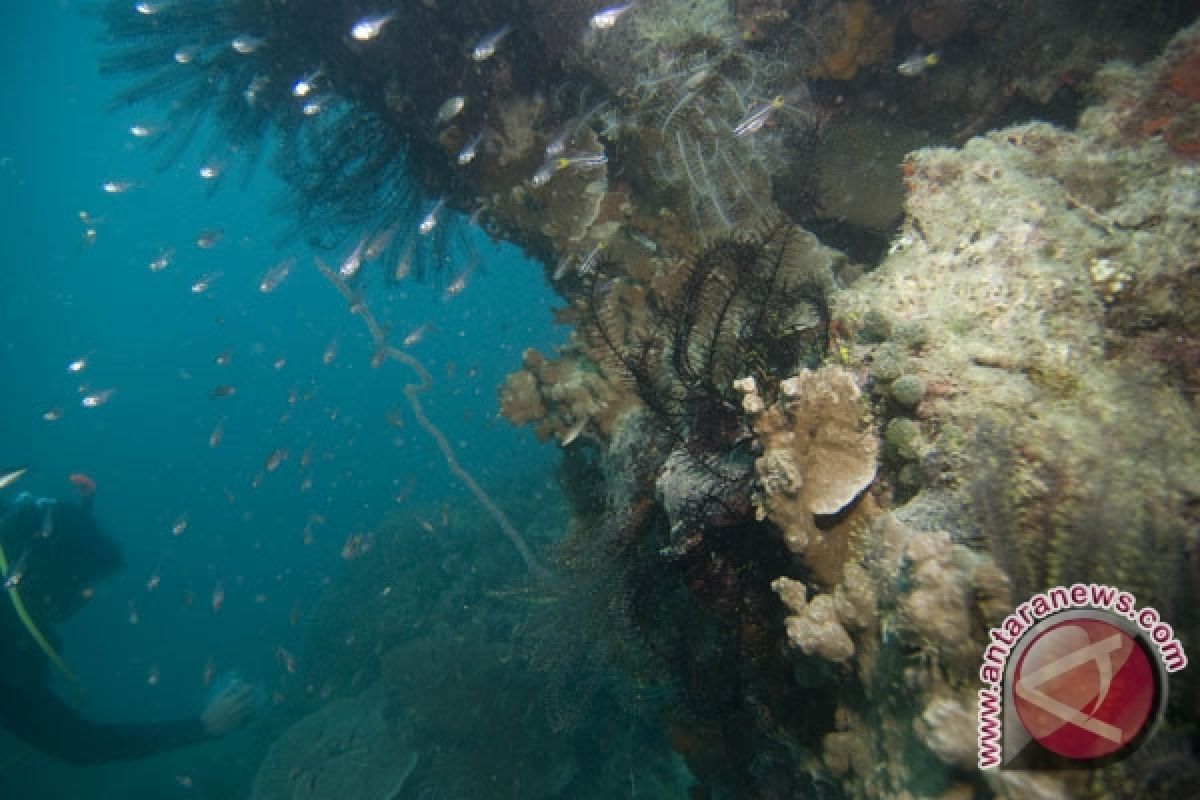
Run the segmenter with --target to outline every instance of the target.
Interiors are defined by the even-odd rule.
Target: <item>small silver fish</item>
[[[81,400],[81,406],[87,408],[95,408],[104,405],[111,397],[116,392],[115,388],[108,388],[91,392],[85,395]]]
[[[363,262],[362,256],[366,241],[365,239],[360,239],[354,248],[339,265],[338,274],[345,279],[352,279],[358,272]]]
[[[156,258],[149,263],[149,269],[153,272],[158,272],[163,270],[170,266],[175,254],[174,248],[164,248]]]
[[[28,560],[29,549],[25,548],[16,562],[3,577],[2,588],[6,590],[13,589],[18,586],[24,576]]]
[[[400,255],[397,260],[393,273],[393,280],[398,282],[406,278],[411,270],[412,264],[412,260],[417,242],[416,237],[409,237]]]
[[[358,41],[369,41],[377,37],[383,29],[395,16],[396,12],[392,11],[384,14],[367,16],[356,22],[351,30],[351,36]]]
[[[553,158],[559,156],[564,152],[566,144],[575,131],[576,127],[573,121],[568,121],[559,129],[547,144],[544,151],[547,158]]]
[[[214,281],[221,277],[224,273],[219,272],[210,273],[203,276],[191,285],[191,292],[195,294],[202,294],[208,291]]]
[[[323,75],[321,68],[307,74],[296,80],[291,89],[292,95],[297,98],[304,98],[311,94],[314,89],[317,82]]]
[[[203,230],[199,233],[195,242],[197,247],[201,249],[211,249],[219,242],[224,233],[223,229],[217,228]]]
[[[389,247],[398,231],[401,223],[397,221],[378,231],[367,240],[362,255],[363,261],[371,261],[379,257]]]
[[[220,444],[224,437],[224,430],[227,417],[223,416],[217,422],[210,433],[208,440],[208,446],[213,449]]]
[[[470,273],[469,268],[459,275],[448,285],[444,291],[444,299],[448,299],[456,296],[461,293],[466,287]]]
[[[197,45],[186,45],[177,49],[174,53],[173,58],[179,64],[184,65],[192,63],[200,53],[201,48]]]
[[[198,175],[205,180],[214,180],[220,177],[224,168],[222,164],[218,161],[213,160],[205,162],[198,170]]]
[[[939,56],[937,52],[929,53],[924,53],[918,50],[898,65],[896,69],[899,74],[905,77],[916,77],[922,74],[929,68],[935,66],[939,63]]]
[[[231,44],[232,49],[239,54],[248,55],[253,53],[261,47],[266,41],[265,37],[256,36],[248,34],[240,34],[232,39]]]
[[[328,103],[335,99],[333,95],[327,94],[322,94],[304,103],[301,108],[302,114],[306,116],[315,116],[325,110]]]
[[[576,153],[578,154],[564,155],[559,157],[554,161],[556,169],[561,170],[572,168],[579,169],[591,169],[600,167],[606,165],[608,160],[606,154],[602,153]]]
[[[457,156],[457,162],[460,166],[464,166],[472,162],[477,155],[479,146],[483,140],[484,132],[480,131],[465,143]]]
[[[404,338],[401,345],[406,348],[411,347],[419,343],[431,327],[430,323],[425,322],[408,333]]]
[[[589,21],[590,27],[596,30],[604,30],[612,28],[620,18],[623,15],[633,7],[634,3],[630,2],[621,5],[609,7],[598,12],[591,17]]]
[[[746,136],[758,132],[763,127],[773,114],[784,106],[784,95],[777,95],[768,102],[753,109],[740,121],[733,128],[734,135],[738,137]]]
[[[557,166],[557,162],[552,158],[548,158],[528,180],[529,185],[534,188],[538,188],[548,183],[555,173]]]
[[[264,470],[269,473],[274,471],[288,458],[288,449],[285,447],[278,447],[269,453],[264,463]]]
[[[511,25],[506,24],[499,29],[482,37],[476,44],[472,51],[472,58],[477,62],[482,62],[493,56],[500,41],[510,33],[512,29]]]
[[[242,95],[247,104],[253,105],[257,102],[259,94],[269,85],[269,78],[264,75],[257,75],[251,81],[249,85],[243,90]]]
[[[295,257],[288,257],[273,266],[267,270],[260,282],[259,287],[260,292],[265,293],[269,293],[275,290],[287,277],[296,260]]]
[[[418,230],[421,235],[427,235],[435,228],[438,222],[438,215],[444,206],[445,202],[444,198],[438,200],[434,207],[425,215],[418,227]]]
[[[451,120],[459,114],[465,106],[466,101],[464,96],[460,95],[456,95],[447,99],[439,108],[436,117],[436,124],[443,125]]]
[[[133,181],[123,180],[110,180],[104,182],[101,187],[104,192],[108,194],[123,194],[134,188],[136,185]]]
[[[22,467],[0,475],[0,489],[5,488],[19,480],[28,471],[29,467]]]

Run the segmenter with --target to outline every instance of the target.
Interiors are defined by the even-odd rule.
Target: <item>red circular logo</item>
[[[1136,738],[1153,719],[1158,690],[1153,664],[1140,642],[1120,628],[1102,619],[1072,618],[1042,630],[1022,653],[1013,675],[1012,701],[1021,722],[1032,738],[1052,752],[1071,759],[1094,759],[1113,754]]]

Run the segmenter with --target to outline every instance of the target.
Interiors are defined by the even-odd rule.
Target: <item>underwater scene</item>
[[[1200,798],[1200,513],[1200,2],[1176,0],[59,0],[2,4],[5,121],[0,126],[0,381],[0,798],[219,800],[853,800]]]

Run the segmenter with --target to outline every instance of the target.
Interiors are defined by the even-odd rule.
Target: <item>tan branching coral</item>
[[[743,393],[743,408],[750,416],[753,428],[764,452],[755,465],[761,489],[759,517],[768,517],[782,529],[785,541],[792,552],[804,553],[816,531],[814,515],[834,515],[846,507],[874,480],[879,449],[878,438],[869,423],[854,376],[843,368],[831,366],[814,371],[805,371],[780,383],[778,402],[767,408],[752,378],[739,381],[734,386]]]
[[[549,359],[534,349],[527,349],[523,356],[523,368],[509,375],[499,392],[501,413],[515,425],[532,423],[538,439],[545,441],[555,436],[565,446],[581,436],[610,436],[618,418],[636,403],[636,398],[608,379],[572,344],[562,349],[555,358]]]

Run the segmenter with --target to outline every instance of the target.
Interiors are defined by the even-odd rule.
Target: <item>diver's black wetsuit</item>
[[[135,759],[206,740],[209,736],[200,720],[140,724],[97,724],[86,719],[50,690],[51,665],[18,617],[7,591],[0,590],[0,726],[32,746],[65,761],[83,764]],[[11,533],[15,518],[10,514],[0,525],[0,532]],[[43,628],[42,632],[57,647],[52,631]]]

